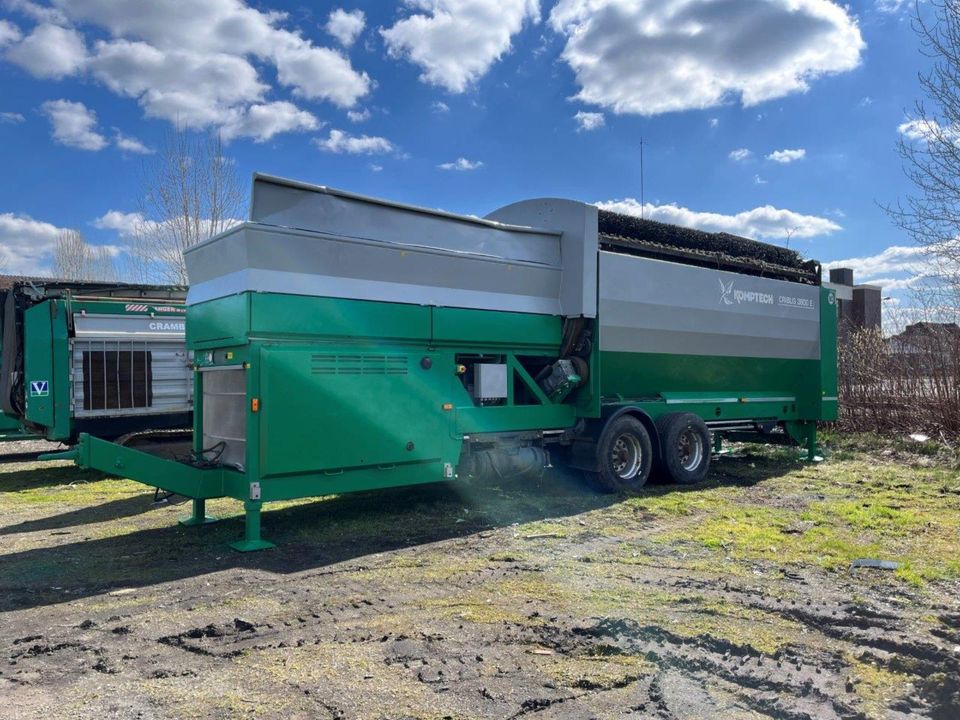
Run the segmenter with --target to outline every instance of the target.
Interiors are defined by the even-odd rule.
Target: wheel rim
[[[678,459],[682,468],[687,471],[693,471],[698,468],[704,456],[704,444],[701,435],[692,428],[687,428],[680,435],[678,439],[677,448]]]
[[[611,463],[614,474],[622,480],[630,480],[637,476],[642,465],[643,459],[642,449],[639,439],[631,433],[623,433],[616,438],[613,444],[611,452]]]

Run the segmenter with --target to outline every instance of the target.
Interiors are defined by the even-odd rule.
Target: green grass
[[[859,455],[847,460],[834,459],[817,466],[813,475],[798,469],[764,482],[763,489],[727,487],[703,493],[699,498],[686,499],[687,492],[672,498],[640,498],[630,501],[659,516],[685,516],[686,523],[656,538],[661,543],[691,543],[738,560],[817,565],[831,571],[845,568],[856,558],[888,559],[902,563],[895,576],[917,587],[929,581],[960,579],[957,532],[960,521],[960,480],[955,470],[943,468],[915,467]]]

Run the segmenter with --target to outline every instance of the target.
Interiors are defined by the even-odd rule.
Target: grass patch
[[[894,700],[908,692],[912,678],[880,667],[870,662],[864,662],[852,657],[847,657],[851,670],[851,680],[854,684],[854,691],[864,702],[864,708],[867,714],[872,717],[884,717],[888,708]]]
[[[816,565],[832,571],[847,567],[854,559],[868,557],[901,562],[896,577],[918,587],[930,581],[960,578],[956,530],[960,522],[960,480],[956,472],[943,468],[913,467],[856,456],[849,460],[832,460],[816,467],[812,473],[799,469],[765,482],[762,488],[721,488],[703,493],[696,499],[663,502],[661,498],[637,498],[633,501],[650,512],[689,518],[680,527],[653,538],[660,543],[687,543],[743,561],[760,560],[783,564]]]

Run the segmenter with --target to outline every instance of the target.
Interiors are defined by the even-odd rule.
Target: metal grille
[[[151,407],[152,403],[152,354],[147,350],[82,351],[83,393],[83,410],[101,410]]]
[[[241,368],[218,369],[203,370],[202,377],[203,416],[202,421],[203,449],[212,451],[223,443],[223,451],[219,455],[219,459],[222,464],[243,468],[246,461],[246,372]],[[218,453],[211,452],[211,457]]]
[[[318,375],[407,375],[408,356],[404,355],[360,354],[312,354],[312,373]]]
[[[73,341],[72,360],[72,404],[75,417],[111,417],[115,416],[186,412],[192,410],[192,374],[189,367],[187,352],[181,340],[149,338],[79,338]]]

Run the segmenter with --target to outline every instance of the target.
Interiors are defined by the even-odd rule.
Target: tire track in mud
[[[622,653],[641,656],[662,669],[680,672],[693,678],[717,677],[740,688],[742,698],[756,709],[779,719],[790,720],[794,718],[818,719],[861,720],[868,716],[836,696],[837,679],[834,673],[823,674],[821,665],[808,662],[788,665],[781,659],[758,652],[755,648],[706,635],[691,638],[677,635],[657,625],[642,625],[630,619],[604,619],[591,626],[574,627],[571,631],[562,630],[552,638],[543,637],[541,642],[552,642],[555,650],[566,653]]]
[[[451,608],[460,595],[518,577],[542,577],[552,571],[554,547],[539,547],[534,560],[494,562],[481,569],[461,571],[453,580],[429,578],[406,584],[392,573],[418,574],[417,568],[393,566],[389,560],[308,572],[297,578],[224,574],[210,587],[176,586],[176,611],[164,620],[163,630],[132,621],[126,631],[92,625],[81,634],[74,628],[21,638],[9,648],[18,669],[30,666],[57,676],[58,655],[70,661],[62,665],[100,672],[109,667],[134,682],[147,678],[175,682],[187,666],[196,676],[236,662],[237,658],[292,653],[310,645],[359,646],[379,663],[374,682],[426,688],[461,714],[489,718],[524,717],[575,719],[623,714],[667,720],[702,715],[731,718],[757,713],[778,720],[858,720],[868,716],[851,683],[851,656],[915,679],[915,691],[889,703],[887,717],[960,718],[960,706],[949,677],[925,681],[924,675],[960,674],[960,666],[948,647],[957,635],[958,613],[941,610],[940,627],[923,633],[907,626],[906,613],[877,599],[855,603],[844,599],[844,589],[800,577],[774,588],[682,576],[683,570],[642,566],[636,576],[616,572],[605,576],[642,594],[669,591],[673,596],[663,613],[686,612],[691,602],[718,600],[799,624],[815,641],[763,654],[752,645],[703,634],[691,635],[672,632],[665,616],[590,618],[549,598],[500,597],[494,602],[531,622],[473,622],[445,616],[430,618],[429,632],[416,620],[406,632],[378,632],[376,620],[381,614],[423,619],[413,612],[436,600]],[[551,675],[533,648],[550,649],[549,662],[638,658],[650,665],[643,673],[628,665],[616,678],[599,681],[590,676],[562,682]],[[288,691],[308,699],[320,717],[349,718],[360,715],[348,693],[288,681]],[[256,581],[256,597],[272,602],[268,611],[202,609],[192,627],[187,615],[217,593]],[[457,549],[474,560],[501,548],[497,539]],[[143,649],[139,662],[110,661],[135,647]],[[18,682],[8,671],[1,678]],[[564,556],[575,568],[577,557]]]

